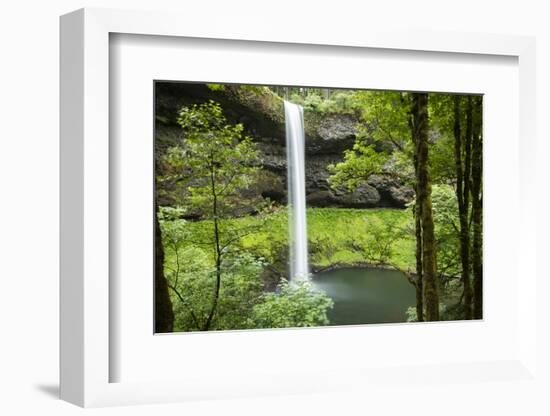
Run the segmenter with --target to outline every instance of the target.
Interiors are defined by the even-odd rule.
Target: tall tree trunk
[[[413,134],[418,160],[416,204],[421,208],[422,251],[423,287],[424,293],[425,319],[429,321],[439,321],[439,306],[435,240],[431,196],[431,187],[428,164],[429,156],[428,129],[428,95],[424,93],[412,93]]]
[[[422,239],[421,216],[421,210],[419,206],[415,206],[415,224],[416,246],[416,280],[415,284],[416,294],[416,306],[417,322],[424,322],[423,290],[423,281],[422,258]]]
[[[483,319],[483,291],[482,248],[482,132],[481,128],[482,118],[482,97],[475,97],[475,117],[473,127],[472,160],[472,211],[473,233],[472,260],[474,293],[473,306],[473,315],[475,319]]]
[[[219,231],[218,220],[216,216],[214,218],[214,234],[215,242],[214,246],[215,254],[216,280],[213,299],[211,308],[208,316],[204,326],[202,330],[207,331],[209,330],[216,312],[218,304],[220,294],[221,282],[221,257],[222,255],[220,246]]]
[[[162,236],[158,218],[158,206],[155,201],[155,332],[160,333],[173,332],[174,315],[168,289],[168,285],[164,273],[164,251],[162,241]]]
[[[455,148],[455,161],[457,181],[456,188],[456,192],[458,203],[460,228],[459,232],[460,248],[460,254],[462,270],[462,278],[464,290],[464,318],[468,320],[472,318],[472,301],[473,295],[470,277],[470,238],[469,211],[471,160],[472,122],[472,102],[471,97],[468,97],[466,116],[466,131],[464,135],[462,134],[461,123],[461,97],[457,95],[454,98],[454,126]],[[461,156],[464,151],[464,164]]]
[[[424,322],[423,287],[422,249],[422,236],[421,213],[421,207],[417,200],[413,212],[415,224],[415,229],[416,249],[415,253],[416,261],[416,278],[415,282],[416,296],[416,306],[417,322]],[[418,178],[418,163],[417,146],[415,145],[413,160],[415,174],[415,178]],[[415,144],[414,129],[414,124],[411,119],[410,125],[413,136],[412,139]],[[418,195],[418,182],[416,179],[415,188],[415,194]]]
[[[211,308],[204,326],[202,330],[207,331],[209,330],[217,310],[220,293],[221,283],[221,268],[222,252],[220,244],[219,217],[218,219],[218,195],[216,187],[216,174],[214,160],[212,158],[210,168],[210,184],[211,194],[213,198],[212,206],[213,224],[214,255],[216,270],[216,280],[212,304]]]
[[[417,199],[413,210],[416,246],[415,254],[416,262],[416,278],[414,283],[415,289],[417,322],[424,322],[423,279],[423,275],[422,258],[423,254],[422,247],[422,235],[421,212],[421,207]],[[419,171],[418,160],[418,149],[415,130],[415,122],[413,113],[412,102],[411,103],[411,112],[408,120],[408,124],[411,134],[411,139],[414,145],[413,158],[413,162],[415,177],[415,181],[414,185],[415,195],[418,195],[418,175]],[[405,95],[401,94],[402,103],[403,102]]]

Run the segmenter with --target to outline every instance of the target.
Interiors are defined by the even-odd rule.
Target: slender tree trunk
[[[214,243],[214,252],[216,272],[216,280],[213,299],[211,308],[203,329],[205,331],[209,330],[217,309],[221,285],[221,259],[222,255],[220,243],[219,221],[218,214],[218,206],[214,162],[212,159],[210,180],[211,178],[211,189],[213,200],[212,209],[214,229],[213,231]]]
[[[416,306],[417,322],[424,322],[423,286],[422,249],[422,235],[421,212],[421,207],[417,200],[414,209],[415,230],[416,246],[416,281],[415,285],[416,293]],[[416,178],[418,178],[418,158],[415,149],[413,160]],[[415,183],[415,193],[418,194],[418,187]]]
[[[481,129],[482,111],[482,97],[476,97],[475,108],[475,120],[473,126],[472,161],[472,211],[473,233],[472,259],[473,273],[474,296],[473,303],[473,315],[475,319],[483,319],[483,291],[482,248],[482,133]]]
[[[422,234],[421,211],[421,207],[417,199],[414,207],[413,214],[415,223],[415,231],[416,249],[415,253],[416,263],[416,277],[415,284],[416,306],[417,322],[424,322],[423,275],[422,258],[423,254],[422,247]],[[409,128],[411,132],[411,138],[414,145],[413,158],[413,162],[415,177],[415,181],[414,185],[415,195],[418,195],[418,177],[419,179],[418,152],[417,139],[415,131],[415,122],[412,105],[411,108],[411,112],[408,121]],[[401,98],[403,102],[405,96],[402,93]]]
[[[164,273],[164,251],[162,241],[162,236],[158,218],[158,206],[155,202],[155,332],[160,333],[173,332],[173,327],[174,315],[168,289],[168,285]]]
[[[416,304],[417,322],[423,322],[424,320],[423,291],[423,281],[422,258],[422,241],[421,218],[421,212],[415,213],[416,243],[416,269],[417,271],[415,288],[416,290]]]
[[[464,318],[468,320],[472,318],[472,304],[473,294],[470,277],[470,231],[469,212],[471,157],[472,115],[472,104],[471,97],[468,97],[466,116],[466,131],[464,137],[461,130],[461,112],[460,108],[461,100],[461,96],[454,96],[454,125],[455,147],[455,161],[457,181],[456,188],[456,192],[458,203],[460,227],[459,233],[462,276],[464,291]],[[462,156],[464,148],[464,164],[462,161]]]
[[[219,238],[219,233],[218,220],[215,216],[214,221],[215,252],[216,281],[215,286],[213,300],[210,312],[205,323],[203,330],[207,331],[209,330],[217,309],[220,292],[221,284],[221,254]]]
[[[428,95],[424,93],[412,93],[412,110],[414,131],[413,135],[416,146],[416,151],[418,159],[417,192],[417,205],[421,207],[422,252],[423,287],[424,293],[425,319],[429,321],[439,321],[439,306],[435,240],[431,198],[431,187],[428,164],[429,156],[428,129]]]

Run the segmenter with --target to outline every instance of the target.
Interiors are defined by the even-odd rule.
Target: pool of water
[[[415,290],[403,274],[397,271],[372,268],[347,268],[322,272],[315,274],[312,280],[315,289],[322,290],[334,301],[334,308],[328,314],[331,325],[340,325],[406,322],[406,308],[416,305]]]

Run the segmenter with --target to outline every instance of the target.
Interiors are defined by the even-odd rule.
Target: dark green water
[[[314,275],[312,280],[315,288],[323,290],[334,302],[334,308],[328,314],[331,325],[340,325],[406,322],[406,308],[415,305],[415,290],[402,273],[396,271],[371,268],[347,268],[322,272]]]

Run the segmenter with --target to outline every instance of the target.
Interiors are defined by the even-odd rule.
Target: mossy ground
[[[369,232],[368,220],[389,221],[400,227],[406,228],[412,219],[411,214],[408,210],[383,209],[309,208],[307,212],[307,221],[310,257],[310,264],[314,270],[340,265],[361,265],[367,262],[362,253],[350,247],[349,241],[366,237]],[[243,237],[240,242],[240,249],[250,251],[264,258],[269,263],[273,264],[288,260],[280,258],[288,252],[288,225],[286,209],[281,209],[265,217],[248,216],[230,221],[229,227],[245,228],[258,225],[257,231]],[[415,263],[415,243],[413,235],[406,234],[394,243],[390,263],[404,269],[414,269]],[[201,222],[188,222],[191,230],[200,228]]]

